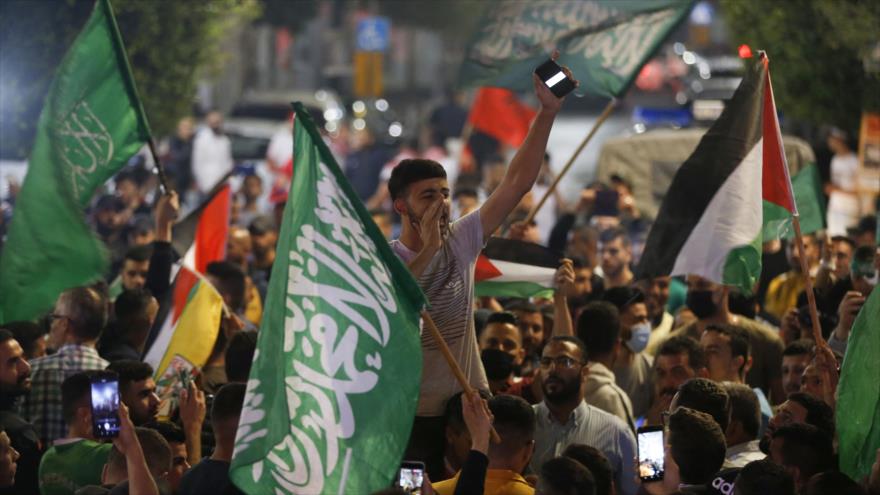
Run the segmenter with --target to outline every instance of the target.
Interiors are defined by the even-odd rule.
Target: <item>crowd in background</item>
[[[615,175],[609,183],[586,184],[579,198],[567,201],[556,192],[531,224],[522,221],[552,183],[551,150],[547,152],[540,177],[497,234],[546,245],[564,257],[554,297],[529,299],[479,298],[473,315],[481,359],[491,388],[484,397],[454,396],[445,403],[442,457],[426,464],[433,492],[444,495],[455,493],[567,494],[700,493],[777,494],[880,494],[880,450],[870,480],[852,480],[838,470],[835,430],[835,393],[839,368],[856,314],[877,284],[880,267],[876,216],[857,218],[838,198],[829,208],[829,231],[805,236],[806,265],[814,282],[821,332],[832,350],[814,344],[798,250],[787,240],[765,243],[760,285],[749,295],[696,276],[636,280],[633,273],[651,223],[640,213],[628,178]],[[270,143],[263,172],[235,163],[220,113],[211,112],[197,130],[193,119],[182,119],[176,133],[163,143],[161,158],[176,193],[160,194],[146,155],[137,155],[94,203],[88,217],[111,254],[112,269],[102,281],[62,292],[51,312],[36,322],[3,322],[0,337],[0,493],[41,494],[146,493],[237,493],[227,473],[272,267],[281,215],[293,173],[291,125],[284,125]],[[167,268],[181,256],[170,245],[172,222],[195,208],[230,171],[234,190],[226,260],[209,264],[206,275],[232,311],[224,316],[217,341],[198,381],[192,383],[169,418],[161,420],[153,368],[141,361],[169,284]],[[402,159],[432,159],[447,168],[454,221],[477,208],[500,183],[511,151],[485,140],[475,139],[467,153],[451,152],[446,143],[460,136],[467,113],[451,99],[433,111],[419,136],[390,147],[367,128],[325,137],[354,188],[389,241],[401,229],[387,192],[392,170]],[[93,430],[88,383],[104,369],[119,377],[121,433],[113,442],[99,442]],[[663,481],[639,482],[635,431],[645,425],[664,425],[667,462]],[[828,191],[834,199],[846,191],[840,161],[852,161],[845,135],[828,138],[838,160]],[[490,425],[501,435],[502,443],[489,442]]]

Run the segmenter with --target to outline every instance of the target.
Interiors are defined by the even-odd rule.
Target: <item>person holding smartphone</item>
[[[526,139],[510,164],[502,181],[480,208],[456,221],[451,221],[450,188],[444,168],[439,163],[424,159],[403,160],[392,172],[388,186],[394,209],[401,217],[402,229],[399,238],[391,242],[392,249],[406,264],[419,283],[431,305],[430,314],[473,388],[489,391],[488,383],[480,358],[473,321],[473,284],[476,261],[489,236],[496,231],[508,215],[531,189],[539,175],[551,128],[563,101],[537,75],[532,75],[535,93],[541,105]],[[433,339],[426,333],[422,340],[423,358],[422,382],[415,420],[406,458],[423,461],[431,477],[437,480],[442,475],[443,415],[445,402],[461,389]],[[556,81],[561,84],[577,84],[567,69],[563,69],[565,81]]]

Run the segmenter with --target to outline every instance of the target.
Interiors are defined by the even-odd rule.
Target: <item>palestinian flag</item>
[[[185,253],[181,265],[174,276],[174,281],[167,300],[163,302],[154,332],[143,360],[154,367],[156,380],[164,385],[159,387],[160,394],[168,395],[170,390],[176,388],[183,377],[204,365],[217,337],[223,303],[217,292],[202,276],[210,262],[225,260],[231,197],[230,187],[226,182],[227,174],[209,194],[207,200],[174,227],[172,244],[176,251]],[[171,369],[177,373],[169,376]]]
[[[560,263],[561,255],[541,245],[515,240],[491,237],[478,259],[475,268],[475,296],[480,297],[484,296],[521,298],[540,297],[552,294],[555,284],[555,273]]]
[[[760,275],[763,224],[797,214],[781,137],[770,79],[768,58],[763,53],[760,58],[750,61],[741,84],[719,118],[701,140],[696,149],[677,172],[665,197],[648,238],[637,272],[639,278],[667,275],[697,274],[715,282],[736,286],[750,294]]]

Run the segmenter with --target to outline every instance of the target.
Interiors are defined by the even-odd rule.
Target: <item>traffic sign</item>
[[[356,36],[356,50],[361,51],[376,52],[385,51],[388,47],[390,40],[390,19],[380,16],[364,18],[358,22]]]

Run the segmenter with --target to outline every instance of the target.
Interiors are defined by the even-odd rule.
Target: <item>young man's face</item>
[[[129,259],[125,259],[121,273],[122,285],[127,290],[144,288],[149,268],[149,260],[145,261],[137,261]]]
[[[129,408],[132,422],[137,426],[156,420],[160,402],[159,398],[156,394],[156,385],[153,378],[149,377],[143,380],[130,383],[122,392],[121,397],[122,401]]]
[[[11,442],[5,431],[0,431],[0,487],[9,487],[13,485],[17,467],[17,461],[20,457],[18,452],[12,447]]]
[[[514,364],[521,365],[525,354],[522,345],[520,333],[517,327],[509,323],[494,322],[488,324],[480,336],[479,346],[481,351],[488,349],[495,349],[500,350],[510,355],[514,358]]]
[[[656,277],[650,280],[647,285],[646,298],[646,305],[651,319],[659,318],[665,310],[669,295],[669,288],[671,277],[666,276],[662,277]]]
[[[676,354],[661,354],[656,357],[654,369],[655,373],[655,397],[670,401],[678,389],[680,385],[689,380],[698,376],[697,370],[692,369],[689,360],[689,356],[687,352],[683,352]]]
[[[450,198],[450,191],[447,179],[443,178],[432,178],[415,182],[409,185],[405,196],[395,200],[395,209],[404,217],[404,221],[418,231],[420,221],[429,208],[438,202],[442,202],[440,220],[441,235],[448,231],[451,207]]]
[[[812,359],[809,354],[793,355],[783,356],[782,365],[782,373],[783,387],[786,394],[801,391],[802,375]]]
[[[733,359],[730,343],[730,337],[715,331],[708,330],[703,332],[700,340],[700,344],[706,356],[709,378],[714,381],[736,381],[739,375],[739,371],[743,364],[741,358]]]
[[[538,312],[515,311],[517,318],[517,322],[521,336],[522,344],[526,355],[535,355],[540,352],[544,341],[544,320],[542,314]]]
[[[0,392],[5,396],[15,397],[23,395],[29,392],[31,388],[31,367],[25,358],[24,353],[19,343],[14,339],[8,339],[0,344]]]
[[[187,460],[187,451],[185,443],[173,442],[169,442],[169,447],[171,448],[172,460],[171,470],[167,474],[166,478],[171,488],[173,493],[177,492],[181,479],[185,472],[191,467]]]
[[[601,265],[604,273],[610,276],[618,275],[631,261],[631,249],[625,246],[621,238],[619,237],[605,243],[602,243],[600,247],[601,257]]]

